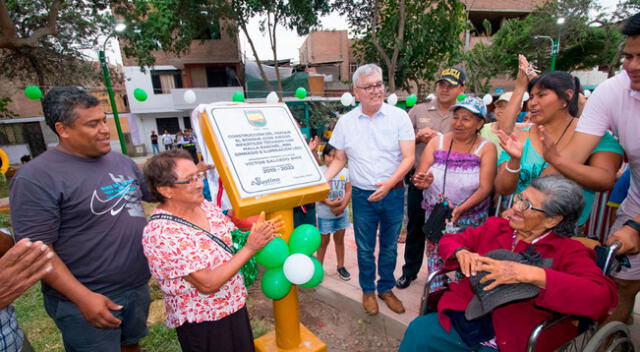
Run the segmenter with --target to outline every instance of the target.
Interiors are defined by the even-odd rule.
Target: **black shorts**
[[[197,323],[186,323],[176,328],[177,335],[183,352],[208,352],[212,351],[221,352],[253,352],[254,348],[253,337],[248,314],[246,306],[238,311],[226,317],[216,321],[208,321]]]

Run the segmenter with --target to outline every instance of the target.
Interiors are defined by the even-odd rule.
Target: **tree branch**
[[[5,48],[34,47],[38,47],[38,41],[43,38],[48,36],[57,34],[57,23],[61,2],[60,0],[52,1],[51,7],[47,16],[47,22],[45,26],[35,30],[31,36],[27,38],[19,38],[18,33],[8,11],[5,1],[0,1],[0,48]]]

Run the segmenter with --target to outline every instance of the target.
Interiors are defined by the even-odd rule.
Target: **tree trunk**
[[[379,13],[380,5],[377,1],[374,7],[372,16],[371,33],[371,37],[370,41],[375,47],[378,52],[384,61],[387,67],[387,71],[389,86],[389,92],[395,92],[395,67],[392,68],[392,64],[391,60],[380,44],[377,35],[377,28],[379,17]]]
[[[615,74],[615,70],[619,67],[619,63],[621,58],[624,47],[625,42],[624,41],[619,44],[616,54],[609,64],[608,71],[608,78],[612,78]]]
[[[280,101],[282,101],[284,94],[279,69],[277,53],[276,38],[276,34],[277,26],[279,15],[276,9],[273,15],[273,25],[271,22],[271,16],[269,12],[267,15],[267,30],[269,33],[270,42],[274,60],[274,64],[277,83],[278,90],[277,93]]]
[[[252,39],[249,34],[248,30],[244,21],[240,21],[240,26],[248,41],[260,72],[261,77],[265,83],[265,87],[266,87],[268,91],[272,91],[273,89],[266,75],[262,66],[262,63],[260,59]]]

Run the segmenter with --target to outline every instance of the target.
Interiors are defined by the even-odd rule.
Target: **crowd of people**
[[[378,298],[398,315],[405,312],[404,304],[392,291],[408,287],[417,276],[425,256],[430,271],[445,267],[459,267],[458,279],[442,297],[437,312],[418,317],[408,326],[400,351],[523,351],[532,326],[556,313],[584,316],[596,321],[629,321],[640,282],[640,148],[640,13],[624,23],[623,71],[600,85],[582,106],[580,82],[566,72],[538,73],[522,56],[514,91],[498,99],[492,124],[483,99],[459,96],[465,91],[465,72],[456,66],[443,70],[437,80],[435,100],[419,104],[408,111],[384,103],[385,89],[382,70],[375,64],[362,65],[353,75],[353,90],[360,104],[339,119],[324,150],[324,175],[332,187],[328,198],[316,205],[318,226],[324,236],[317,257],[323,261],[332,233],[338,255],[337,272],[345,281],[351,277],[344,265],[344,237],[351,203],[363,309],[370,315],[378,314]],[[237,227],[217,205],[203,199],[204,165],[198,162],[195,136],[188,130],[180,138],[152,133],[152,142],[164,144],[165,151],[150,158],[142,171],[130,158],[111,151],[106,116],[97,99],[78,87],[55,87],[42,100],[46,122],[59,137],[59,144],[23,166],[10,184],[11,216],[17,242],[15,246],[0,234],[0,345],[3,351],[29,351],[11,303],[34,283],[41,280],[45,309],[60,330],[66,351],[140,351],[139,341],[148,333],[146,322],[150,306],[149,278],[156,278],[164,294],[168,327],[175,328],[183,351],[250,351],[254,350],[246,305],[247,292],[239,269],[281,230],[281,220],[258,217],[250,227],[246,245],[235,252],[230,239]],[[624,161],[630,171],[629,186],[606,243],[620,242],[619,254],[627,254],[631,265],[609,278],[595,264],[593,251],[568,237],[582,234],[596,192],[612,189]],[[574,325],[561,323],[551,328],[540,340],[540,350],[550,351],[577,333]],[[491,304],[496,289],[523,284],[529,285],[527,298]],[[396,279],[397,243],[404,217],[405,188],[407,192],[407,234],[402,275]],[[489,217],[497,195],[513,195],[513,203],[498,217]],[[160,202],[148,222],[140,201]],[[517,123],[523,104],[528,112],[525,124]]]

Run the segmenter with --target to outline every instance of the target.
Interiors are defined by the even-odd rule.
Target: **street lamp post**
[[[115,97],[112,86],[110,76],[108,65],[106,61],[105,52],[106,46],[109,40],[115,33],[111,33],[107,38],[102,46],[102,50],[99,50],[99,59],[102,70],[104,77],[105,83],[109,97],[118,136],[120,142],[121,150],[122,154],[127,155],[128,154],[124,137],[120,123],[116,104]],[[119,24],[115,27],[116,32],[120,32],[124,30],[126,26],[123,24]]]
[[[551,62],[550,71],[555,71],[556,58],[559,53],[560,45],[559,40],[560,42],[560,34],[561,36],[560,26],[565,23],[565,17],[559,17],[556,22],[559,26],[558,33],[558,38],[554,39],[549,36],[533,36],[532,39],[546,39],[550,41],[551,45]]]
[[[551,47],[551,62],[550,71],[555,71],[556,57],[559,52],[559,39],[555,41],[552,37],[548,36],[534,36],[531,38],[536,39],[545,39],[550,41]]]

